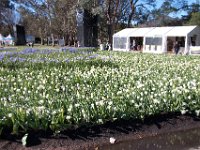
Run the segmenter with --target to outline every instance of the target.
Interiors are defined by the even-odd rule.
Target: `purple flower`
[[[18,53],[23,54],[24,54],[24,55],[37,53],[41,50],[33,48],[32,48],[25,48],[25,49]]]
[[[20,58],[19,56],[18,61],[23,62],[27,60],[24,58]]]
[[[0,55],[0,60],[1,62],[4,58],[4,55]]]
[[[10,57],[10,61],[12,62],[16,62],[17,60],[17,58],[15,57]]]
[[[0,48],[0,51],[12,51],[17,50],[17,48],[13,48],[7,47],[5,48]]]
[[[93,55],[87,57],[90,59],[94,59],[98,57],[98,54]]]
[[[65,62],[68,62],[66,63],[70,62],[70,59],[65,59]]]

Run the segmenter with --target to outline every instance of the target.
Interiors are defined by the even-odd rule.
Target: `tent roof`
[[[8,36],[3,39],[7,40],[13,40],[14,38],[9,34]]]
[[[185,36],[197,27],[198,26],[172,26],[170,27],[156,27],[138,28],[127,28],[122,30],[118,32],[113,35],[115,37],[144,37],[142,36],[149,37],[153,37],[172,36],[172,37]]]
[[[124,29],[118,32],[113,35],[115,37],[129,37],[129,34],[139,29],[137,28],[128,28]]]
[[[166,34],[166,36],[170,37],[169,36],[175,37],[176,35],[176,37],[179,36],[185,36],[197,27],[198,26],[179,26],[175,27]]]
[[[144,36],[148,37],[161,37],[174,28],[175,27],[155,27],[155,28]]]
[[[6,38],[11,38],[13,37],[9,34]]]
[[[129,34],[130,37],[143,37],[144,36],[149,32],[154,29],[154,27],[150,27],[148,28],[138,28],[138,29],[134,31]]]

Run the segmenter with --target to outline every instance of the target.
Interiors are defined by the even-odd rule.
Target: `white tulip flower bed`
[[[75,128],[85,125],[90,126],[120,119],[143,119],[148,116],[171,112],[190,113],[195,114],[199,117],[200,109],[200,57],[194,56],[153,55],[149,54],[110,52],[95,52],[92,54],[82,54],[77,55],[83,59],[73,59],[71,53],[58,52],[58,54],[35,54],[30,55],[15,54],[15,57],[25,58],[23,59],[17,59],[14,61],[10,61],[10,55],[2,58],[0,65],[0,131],[4,131],[4,129],[11,129],[11,133],[18,134],[20,131],[25,133],[29,130],[50,130],[57,132],[68,129]],[[38,60],[40,55],[47,60],[44,61],[32,61],[36,55]],[[46,61],[51,59],[59,61]],[[66,62],[66,57],[71,58],[67,60]]]

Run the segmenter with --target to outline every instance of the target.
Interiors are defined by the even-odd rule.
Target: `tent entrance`
[[[143,37],[130,37],[130,50],[137,51],[141,51],[142,50],[143,42]]]
[[[184,51],[185,47],[185,37],[167,37],[167,52],[173,52],[174,51],[173,48],[176,41],[179,43],[180,47],[180,51]]]
[[[174,37],[168,37],[167,40],[167,52],[173,52],[173,46],[176,40],[176,38]]]

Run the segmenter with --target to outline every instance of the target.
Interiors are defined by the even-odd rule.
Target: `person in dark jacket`
[[[175,54],[178,54],[180,49],[180,46],[177,40],[174,45],[174,50]]]

